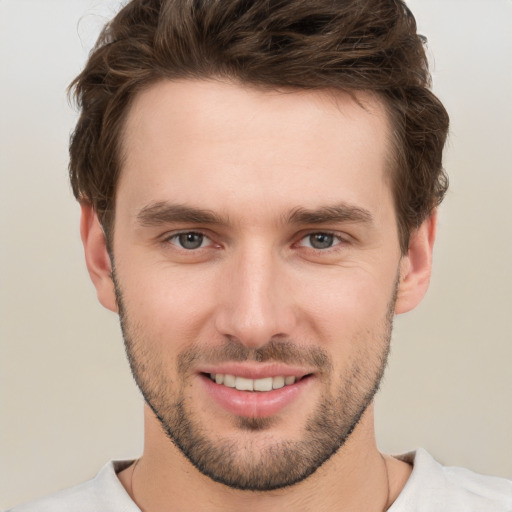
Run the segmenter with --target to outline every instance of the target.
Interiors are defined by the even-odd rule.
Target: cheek
[[[188,346],[190,341],[195,341],[199,337],[207,319],[211,315],[215,302],[215,288],[212,284],[212,277],[203,272],[198,272],[191,268],[177,270],[157,263],[146,267],[142,264],[137,266],[136,272],[127,267],[118,269],[117,274],[128,316],[131,322],[136,322],[151,337],[148,341],[152,343],[172,343],[173,348],[179,349]]]
[[[235,301],[238,296],[229,278],[232,268],[226,265],[186,265],[174,266],[166,262],[152,260],[149,264],[143,257],[116,262],[116,273],[130,321],[138,323],[148,343],[161,346],[174,354],[189,347],[191,343],[215,344],[219,341],[218,334],[215,330],[215,318],[223,306],[221,299]],[[395,274],[391,264],[386,268],[376,265],[360,264],[346,267],[296,266],[283,266],[279,271],[279,277],[274,284],[281,305],[292,310],[296,318],[296,330],[287,334],[298,340],[322,344],[328,349],[332,342],[335,351],[349,352],[354,341],[368,336],[380,329],[387,314],[392,296]],[[229,281],[230,285],[226,292],[226,285]]]
[[[302,308],[301,331],[329,352],[334,366],[333,390],[339,385],[339,379],[347,379],[351,373],[356,372],[363,378],[364,372],[358,372],[357,368],[378,367],[388,345],[391,325],[389,321],[389,312],[393,301],[394,279],[382,279],[382,275],[377,276],[361,270],[346,270],[328,279],[311,281],[308,286],[303,288],[300,293]]]
[[[364,272],[355,272],[351,275],[339,275],[337,279],[324,282],[317,281],[315,286],[310,286],[303,296],[303,319],[303,332],[308,332],[316,343],[320,344],[329,352],[333,365],[333,378],[330,385],[331,393],[335,393],[341,383],[348,383],[365,390],[371,387],[386,357],[390,336],[390,312],[393,300],[394,281],[389,279],[385,287],[379,279],[379,286],[376,285],[376,277]]]
[[[301,281],[305,285],[296,291],[299,306],[308,317],[317,322],[319,330],[323,328],[343,332],[350,330],[355,330],[367,329],[386,318],[392,301],[394,286],[394,279],[390,279],[391,273],[386,276],[369,272],[360,268],[356,269],[343,269],[325,276],[305,281],[304,276]]]

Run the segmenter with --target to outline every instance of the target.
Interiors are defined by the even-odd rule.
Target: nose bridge
[[[288,293],[283,293],[282,282],[282,262],[277,254],[269,246],[253,243],[240,250],[230,266],[225,284],[223,297],[217,319],[217,329],[224,335],[236,338],[242,344],[255,348],[265,345],[273,337],[279,335],[289,335],[294,323],[294,318],[291,297]]]

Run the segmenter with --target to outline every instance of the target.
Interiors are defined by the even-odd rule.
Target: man
[[[447,187],[440,159],[448,127],[447,112],[428,89],[429,79],[424,51],[411,14],[400,1],[335,2],[141,1],[130,2],[108,26],[74,87],[83,111],[71,143],[71,183],[82,208],[81,230],[88,268],[102,305],[119,313],[133,375],[146,401],[144,454],[136,461],[108,464],[93,481],[19,510],[252,510],[504,510],[512,509],[511,483],[440,466],[424,451],[394,459],[377,452],[373,429],[373,401],[386,364],[393,316],[415,308],[428,288],[437,209]]]

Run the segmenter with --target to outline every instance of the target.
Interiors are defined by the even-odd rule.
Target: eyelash
[[[348,241],[337,233],[329,231],[314,231],[307,233],[298,240],[300,241],[295,244],[300,246],[303,241],[313,236],[318,235],[316,236],[322,235],[334,238],[333,239],[333,245],[325,248],[317,248],[309,246],[307,249],[312,250],[316,252],[326,252],[339,249],[339,246],[347,243]]]
[[[197,231],[191,230],[193,231],[183,231],[167,236],[163,241],[165,244],[170,243],[178,247],[183,250],[192,252],[199,249],[204,249],[203,244],[205,240],[212,242],[211,238],[203,232]],[[200,246],[196,248],[187,248],[182,246],[179,242],[179,238],[185,235],[197,235],[203,237]],[[172,243],[174,239],[177,243]]]
[[[324,253],[339,249],[339,246],[347,244],[349,242],[345,238],[334,232],[328,231],[311,231],[311,232],[304,234],[297,242],[292,245],[302,247],[308,250],[317,252],[318,253]],[[208,247],[203,245],[206,240],[210,240],[210,244],[213,243],[212,239],[205,233],[199,230],[192,230],[188,231],[181,231],[170,235],[164,238],[163,243],[174,245],[180,249],[189,252],[194,252]],[[303,245],[304,241],[315,235],[317,236],[324,235],[333,239],[333,244],[327,247],[321,248]],[[179,238],[184,235],[197,235],[202,237],[201,243],[198,247],[186,248],[181,244]]]

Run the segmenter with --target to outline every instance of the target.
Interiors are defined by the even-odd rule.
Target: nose
[[[216,328],[219,333],[253,349],[260,348],[277,336],[290,336],[297,322],[291,284],[286,278],[285,265],[271,250],[259,248],[242,252],[227,265],[223,277],[216,315]]]

